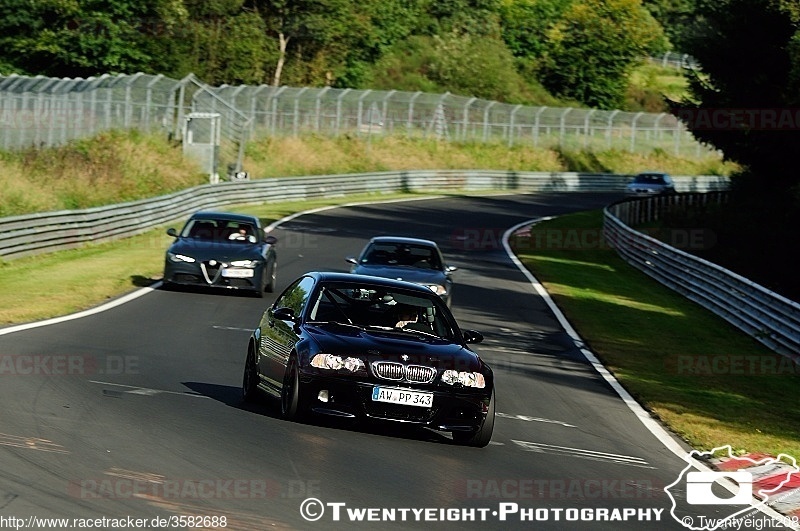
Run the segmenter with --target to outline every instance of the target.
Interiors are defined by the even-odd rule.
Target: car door
[[[295,321],[279,318],[275,311],[282,308],[289,308],[299,321],[315,283],[314,279],[310,277],[302,277],[290,285],[278,298],[275,302],[265,313],[261,323],[261,338],[259,348],[259,364],[264,384],[277,391],[281,389],[286,366],[293,348],[299,339],[299,330]]]

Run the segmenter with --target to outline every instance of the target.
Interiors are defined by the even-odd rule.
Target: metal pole
[[[278,118],[278,114],[277,107],[280,95],[287,87],[282,85],[271,97],[271,101],[272,111],[270,119],[270,132],[274,137],[276,130]]]
[[[150,117],[152,101],[152,87],[157,83],[164,77],[162,74],[158,74],[147,84],[146,89],[145,117],[145,131],[148,132],[150,131],[150,123],[151,117]]]
[[[407,136],[410,137],[413,126],[414,107],[414,103],[417,97],[419,97],[422,93],[421,91],[417,91],[410,99],[409,103],[408,112],[407,125],[406,123],[407,132]]]
[[[488,141],[489,125],[489,112],[492,106],[494,106],[497,102],[492,100],[486,107],[484,111],[483,135],[483,141],[486,142]]]
[[[299,99],[302,94],[309,88],[305,87],[299,91],[295,94],[294,109],[293,132],[294,136],[298,136],[299,111]]]
[[[513,109],[510,115],[510,124],[509,131],[508,146],[511,147],[513,146],[514,133],[515,121],[515,115],[523,105],[516,105]]]
[[[472,103],[474,103],[477,99],[476,97],[472,97],[465,105],[463,112],[462,133],[459,135],[457,131],[456,137],[466,141],[468,128],[469,120],[469,109]]]
[[[317,93],[315,109],[315,129],[318,133],[320,129],[321,107],[321,99],[324,94],[330,89],[330,86],[326,86]]]
[[[591,109],[586,115],[584,121],[584,135],[583,148],[586,149],[588,144],[589,130],[590,123],[590,119],[592,115],[597,109]]]
[[[639,112],[634,116],[631,127],[631,133],[630,152],[635,152],[636,128],[636,124],[639,118],[645,113]]]
[[[358,98],[357,113],[358,113],[357,120],[357,136],[361,136],[363,125],[363,120],[362,116],[363,112],[363,101],[366,96],[371,93],[371,90],[367,90]]]
[[[613,129],[613,122],[614,116],[620,112],[619,110],[615,110],[610,113],[608,118],[607,133],[606,131],[607,137],[607,148],[611,148],[612,143]]]
[[[566,116],[569,112],[573,110],[572,108],[568,108],[563,111],[560,117],[560,125],[559,142],[559,146],[564,147],[565,129],[566,129],[565,124],[565,120]]]
[[[548,107],[544,106],[545,107],[540,107],[535,116],[534,127],[534,147],[538,147],[539,136],[540,122],[540,117],[542,114]]]
[[[339,136],[340,132],[341,121],[342,111],[342,100],[345,95],[352,90],[348,88],[341,93],[337,99],[336,108],[335,134],[335,136]]]

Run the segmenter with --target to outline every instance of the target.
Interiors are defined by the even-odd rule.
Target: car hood
[[[372,265],[358,265],[353,269],[352,273],[386,278],[402,280],[415,283],[426,283],[444,285],[447,276],[441,271],[433,269],[425,269],[409,267],[386,266]]]
[[[377,361],[396,361],[401,363],[431,366],[441,369],[450,369],[476,371],[481,369],[482,364],[477,354],[464,346],[442,339],[389,331],[373,330],[364,330],[354,327],[331,324],[307,325],[308,334],[318,343],[321,352],[346,356],[358,355],[370,363]]]
[[[222,262],[243,259],[258,259],[262,257],[261,248],[261,244],[254,244],[238,242],[213,242],[181,238],[177,240],[169,247],[168,252],[190,256],[199,261],[214,259]]]

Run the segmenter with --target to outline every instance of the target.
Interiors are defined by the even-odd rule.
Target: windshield
[[[408,291],[376,287],[365,284],[343,283],[328,283],[322,285],[316,294],[308,316],[309,322],[332,322],[369,329],[406,333],[413,335],[433,336],[450,340],[455,340],[454,327],[449,318],[443,303],[437,296]]]
[[[255,226],[249,223],[222,219],[192,219],[186,225],[181,234],[182,237],[206,241],[239,243],[256,243],[257,239]]]
[[[365,265],[394,266],[411,267],[425,269],[441,269],[442,265],[436,248],[429,246],[415,244],[384,242],[372,244],[362,255],[360,262]]]

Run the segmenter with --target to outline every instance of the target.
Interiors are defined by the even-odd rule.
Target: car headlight
[[[182,262],[193,263],[197,261],[192,257],[185,255],[168,252],[167,254],[169,259],[173,262]]]
[[[444,286],[436,284],[426,284],[425,286],[438,295],[441,296],[445,295],[447,292],[446,288]]]
[[[230,266],[237,267],[256,267],[260,261],[256,260],[236,260],[231,262],[230,261]]]
[[[348,357],[344,358],[338,355],[326,354],[316,354],[311,361],[311,366],[320,369],[339,370],[343,368],[351,372],[365,371],[366,369],[365,363],[361,359],[353,357]]]
[[[470,372],[450,370],[445,370],[442,375],[442,382],[451,385],[455,385],[459,384],[465,387],[485,388],[486,383],[483,374],[476,372]]]

